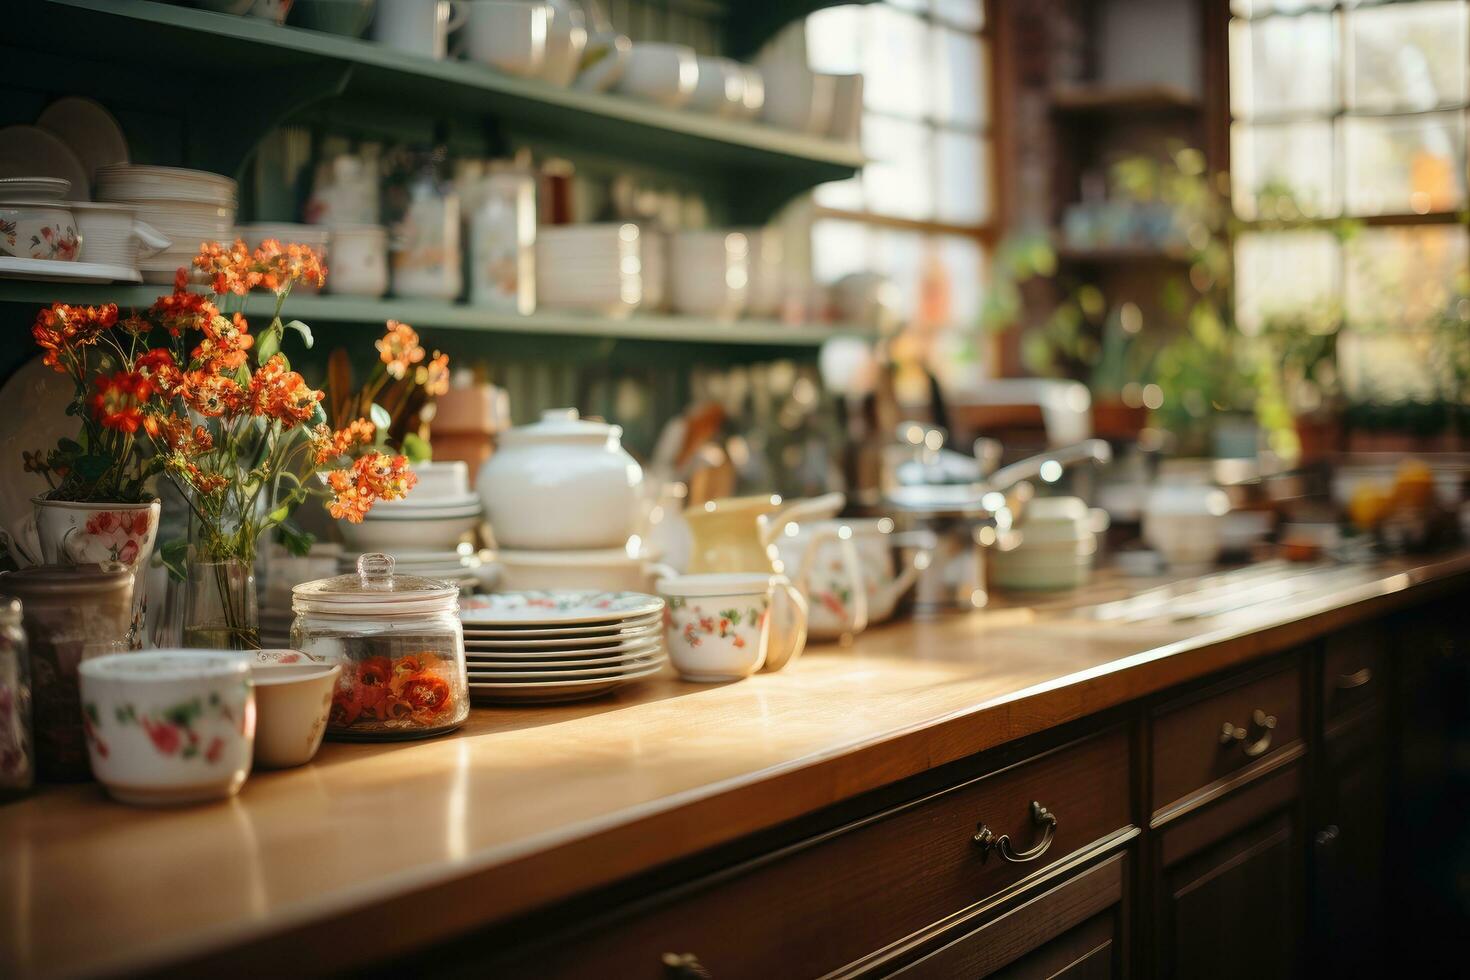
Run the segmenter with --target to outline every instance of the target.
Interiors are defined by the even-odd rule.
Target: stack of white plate
[[[543,592],[513,592],[463,599],[461,605],[471,697],[479,701],[541,703],[579,700],[599,696],[658,672],[666,660],[663,642],[663,599],[636,592],[551,591]]]
[[[667,289],[666,241],[661,234],[643,229],[632,223],[605,223],[546,227],[538,231],[536,267],[538,302],[550,307],[588,311],[609,316],[623,316],[636,309],[657,310],[664,305]]]
[[[189,267],[202,242],[234,240],[237,199],[236,182],[231,178],[207,172],[180,168],[118,164],[96,168],[96,200],[131,204],[137,206],[139,219],[151,225],[174,243],[171,247],[138,263],[145,282],[170,283],[179,267]]]
[[[469,489],[467,464],[458,461],[413,464],[413,469],[418,478],[416,487],[402,500],[378,500],[360,523],[337,522],[347,547],[360,553],[383,552],[394,554],[410,551],[453,552],[477,529],[482,519],[483,510],[480,498]]]

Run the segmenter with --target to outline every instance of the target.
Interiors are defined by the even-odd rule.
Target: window
[[[1338,357],[1346,389],[1352,397],[1390,399],[1430,394],[1435,380],[1426,368],[1427,325],[1454,299],[1470,266],[1470,235],[1457,214],[1467,208],[1467,108],[1470,104],[1470,4],[1463,0],[1409,0],[1393,3],[1337,3],[1302,0],[1233,0],[1230,32],[1232,197],[1238,216],[1259,226],[1237,240],[1237,297],[1242,328],[1253,330],[1270,316],[1332,308],[1343,324]],[[1334,218],[1350,218],[1362,229],[1344,239],[1330,230]],[[1306,228],[1265,230],[1272,218],[1307,218]]]
[[[831,282],[850,272],[876,270],[892,278],[903,294],[904,312],[934,327],[975,324],[980,315],[985,243],[991,236],[991,163],[988,41],[983,0],[889,0],[871,5],[833,7],[814,13],[806,22],[807,60],[816,72],[864,73],[863,150],[871,162],[858,177],[816,188],[817,215],[812,229],[814,274],[819,282]]]

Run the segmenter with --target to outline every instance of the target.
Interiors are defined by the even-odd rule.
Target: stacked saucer
[[[180,168],[118,164],[98,167],[96,173],[96,200],[136,205],[138,218],[156,229],[174,244],[151,257],[140,260],[139,267],[146,281],[158,283],[172,282],[176,269],[190,265],[202,242],[233,241],[237,201],[236,182],[231,178],[207,172]]]
[[[580,700],[599,696],[658,672],[666,660],[662,627],[663,599],[634,592],[551,591],[547,592],[513,592],[462,599],[461,610],[471,696],[480,701],[504,703],[545,703]]]
[[[452,550],[405,550],[385,553],[394,559],[396,572],[426,578],[442,580],[456,584],[466,593],[493,585],[497,570],[487,557],[482,557],[471,544],[465,543]],[[337,572],[343,574],[355,572],[359,555],[353,552],[339,557]]]

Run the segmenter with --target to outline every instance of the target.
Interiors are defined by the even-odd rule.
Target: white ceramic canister
[[[376,297],[384,295],[388,288],[387,229],[378,225],[333,224],[329,226],[332,257],[325,290],[334,294]]]
[[[470,304],[488,309],[530,315],[536,306],[535,255],[536,221],[535,178],[524,172],[502,171],[489,173],[480,181],[478,199],[467,217],[468,239],[468,288]]]

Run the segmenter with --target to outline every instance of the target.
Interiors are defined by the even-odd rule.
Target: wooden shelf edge
[[[416,329],[654,341],[671,343],[813,348],[836,336],[872,337],[872,331],[859,326],[838,324],[795,324],[759,319],[727,321],[680,315],[636,314],[620,319],[579,312],[551,310],[522,315],[433,300],[322,295],[300,295],[288,299],[283,314],[313,324],[376,324],[393,318],[412,324]],[[0,305],[29,305],[38,308],[56,302],[96,304],[112,302],[125,309],[146,307],[170,288],[162,285],[88,285],[13,280],[0,282]],[[246,313],[250,317],[269,316],[268,299],[263,294],[248,297]]]

